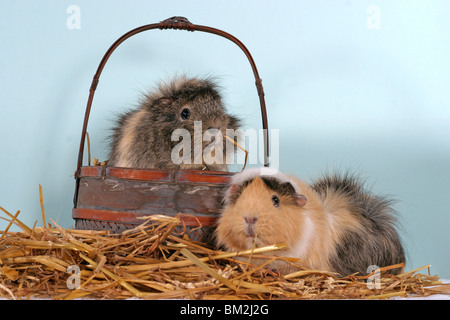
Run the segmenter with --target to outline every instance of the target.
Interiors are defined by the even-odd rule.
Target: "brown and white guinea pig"
[[[234,150],[234,146],[230,147],[225,144],[230,143],[225,137],[226,129],[238,129],[240,124],[239,119],[227,113],[221,97],[217,83],[211,79],[189,78],[181,75],[166,83],[161,81],[156,89],[147,93],[138,108],[130,111],[120,116],[111,136],[111,148],[109,158],[109,165],[119,167],[148,168],[191,169],[227,171],[226,153]],[[177,164],[172,161],[172,150],[180,141],[172,141],[172,134],[175,129],[185,129],[190,135],[190,150],[190,161],[185,161]],[[221,161],[205,160],[204,149],[212,142],[222,143],[223,156]],[[194,125],[196,121],[201,121],[201,142],[195,144]],[[205,139],[204,132],[211,129],[222,134],[223,141],[215,141],[215,136]],[[202,156],[200,160],[193,158],[196,154]],[[188,152],[183,150],[179,153]]]
[[[348,174],[340,175],[327,175],[317,180],[310,185],[293,177],[288,176],[274,169],[265,167],[245,170],[233,176],[224,196],[224,208],[219,218],[215,234],[218,246],[222,246],[231,251],[239,251],[262,246],[285,243],[289,249],[271,252],[278,256],[300,258],[300,262],[307,268],[331,271],[344,276],[358,272],[365,275],[369,266],[382,267],[405,262],[404,250],[396,226],[396,214],[392,207],[392,200],[369,193],[358,178]],[[286,261],[278,260],[269,267],[277,269],[283,274],[294,271]],[[392,269],[391,273],[398,274],[402,269]],[[252,263],[261,264],[261,260],[252,261]]]

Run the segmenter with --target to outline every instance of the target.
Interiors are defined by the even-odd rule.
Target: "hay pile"
[[[438,276],[418,274],[417,271],[428,268],[428,266],[396,276],[381,273],[380,289],[369,289],[366,280],[370,275],[362,277],[354,275],[340,278],[332,273],[305,269],[299,265],[297,272],[282,276],[262,266],[258,267],[233,259],[238,255],[242,257],[256,257],[285,246],[275,245],[237,253],[221,252],[189,239],[184,232],[175,232],[175,228],[183,225],[181,217],[150,216],[139,226],[120,235],[110,234],[106,231],[90,231],[63,229],[54,222],[38,227],[29,228],[17,218],[19,211],[15,216],[0,207],[7,216],[10,223],[0,237],[0,297],[11,299],[75,299],[79,298],[104,299],[124,299],[136,297],[146,299],[312,299],[364,298],[376,299],[415,294],[424,296],[448,290],[448,285],[435,286],[440,284]],[[12,222],[20,227],[22,232],[8,232]],[[266,256],[268,262],[274,259],[284,259],[295,264],[295,259]],[[45,217],[43,209],[43,222]]]

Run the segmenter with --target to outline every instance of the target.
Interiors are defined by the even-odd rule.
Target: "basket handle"
[[[262,81],[259,76],[255,63],[249,51],[242,42],[232,35],[221,30],[205,26],[192,24],[187,18],[183,17],[175,16],[157,23],[145,25],[134,29],[126,33],[114,42],[105,54],[102,59],[93,78],[90,89],[83,126],[79,151],[78,158],[77,169],[75,173],[75,178],[79,180],[82,165],[84,148],[88,121],[95,91],[97,87],[101,73],[106,63],[113,52],[121,43],[132,36],[142,32],[154,29],[158,29],[163,30],[168,29],[194,31],[199,31],[214,34],[225,38],[233,42],[242,49],[249,61],[253,71],[255,79],[255,83],[260,102],[262,119],[262,123],[264,131],[264,166],[269,166],[268,155],[269,150],[268,127],[267,116]]]

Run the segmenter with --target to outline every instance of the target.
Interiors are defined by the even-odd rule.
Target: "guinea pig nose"
[[[248,224],[255,224],[257,222],[258,218],[256,217],[244,217],[244,221]]]

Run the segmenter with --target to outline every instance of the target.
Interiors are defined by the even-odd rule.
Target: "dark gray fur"
[[[349,174],[325,176],[315,181],[311,186],[324,200],[331,192],[347,199],[350,204],[350,210],[363,226],[362,232],[347,232],[341,242],[337,244],[336,253],[330,260],[333,269],[341,275],[349,275],[357,272],[362,275],[367,274],[367,268],[371,265],[382,267],[405,262],[405,254],[397,228],[398,223],[397,214],[392,206],[393,200],[386,197],[374,195],[364,189],[363,182],[358,178]],[[391,274],[398,274],[402,269],[391,269]]]
[[[180,168],[180,166],[173,163],[171,159],[171,150],[178,142],[171,142],[171,136],[173,131],[178,128],[187,129],[191,134],[192,165],[187,169],[194,169],[227,170],[226,165],[222,166],[193,165],[194,121],[202,121],[203,131],[212,128],[218,128],[225,137],[225,129],[238,129],[240,124],[239,120],[226,112],[217,84],[211,79],[187,78],[183,76],[168,83],[160,83],[157,89],[146,94],[139,108],[128,112],[120,116],[111,136],[111,149],[109,159],[109,166],[116,166],[119,161],[119,144],[124,135],[124,126],[127,120],[140,110],[145,110],[145,115],[134,129],[135,137],[132,142],[128,158],[131,162],[131,167],[138,168]],[[180,114],[186,104],[190,106],[191,114],[188,120],[183,120]],[[224,143],[224,163],[226,158],[226,148]]]
[[[295,197],[296,193],[294,188],[291,183],[287,182],[281,183],[276,178],[268,177],[260,177],[265,184],[269,188],[280,195],[285,195],[290,197],[290,203],[295,203]],[[236,186],[234,191],[228,195],[229,197],[228,201],[228,205],[232,205],[236,203],[237,200],[240,196],[245,188],[252,183],[254,179],[251,179],[244,181],[242,185]]]

